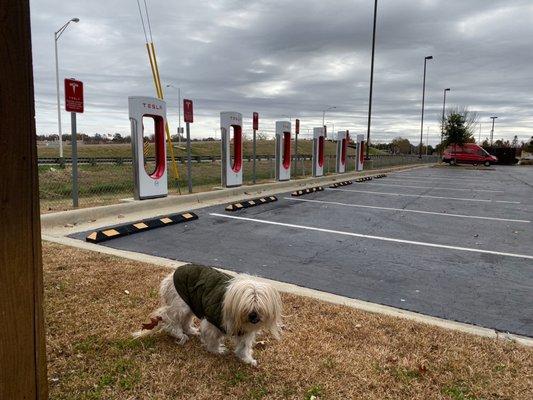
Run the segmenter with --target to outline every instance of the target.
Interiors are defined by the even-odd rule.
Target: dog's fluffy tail
[[[151,314],[149,323],[142,324],[142,328],[139,331],[132,333],[133,338],[139,338],[151,335],[161,331],[166,327],[168,327],[169,323],[172,319],[171,315],[169,315],[169,306],[176,299],[177,295],[173,282],[173,273],[170,273],[161,283],[159,291],[161,300],[161,306],[153,312]]]
[[[135,339],[137,339],[148,336],[154,333],[150,330],[142,330],[142,329],[138,331],[132,333],[132,337]]]
[[[158,313],[158,309],[150,318],[150,323],[143,323],[141,330],[132,333],[133,338],[139,338],[143,337],[148,336],[157,332],[161,331],[163,323],[163,319]]]

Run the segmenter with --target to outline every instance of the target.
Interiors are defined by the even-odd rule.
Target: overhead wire
[[[155,88],[157,97],[162,100],[164,100],[164,96],[162,88],[153,39],[150,19],[146,0],[143,0],[148,28],[148,32],[151,40],[149,42],[145,23],[141,7],[139,0],[137,0],[138,9],[144,34],[146,47],[148,54],[151,69]],[[174,154],[168,121],[166,121],[165,126],[166,137],[170,156],[171,158],[172,174],[177,186],[178,191],[181,195],[181,190],[179,184],[179,171]]]

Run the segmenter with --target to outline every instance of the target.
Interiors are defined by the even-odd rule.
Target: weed
[[[323,389],[321,385],[315,385],[308,389],[305,396],[305,400],[311,400],[315,398],[317,398],[323,394]]]
[[[83,353],[87,353],[87,352],[99,350],[101,348],[101,344],[99,340],[96,336],[88,336],[88,337],[74,344],[73,346],[76,351]]]
[[[246,372],[239,370],[237,370],[230,376],[226,378],[227,384],[230,386],[236,386],[242,382],[248,381],[250,377]]]
[[[257,400],[261,399],[268,394],[268,390],[263,387],[253,388],[249,393],[249,398],[252,400]]]
[[[469,389],[462,385],[455,385],[453,386],[448,386],[443,388],[442,393],[448,396],[453,400],[479,400],[475,395],[471,394]]]
[[[417,370],[413,370],[402,367],[397,367],[393,369],[393,373],[395,377],[404,383],[408,384],[409,383],[413,380],[417,379],[421,376],[419,371]]]

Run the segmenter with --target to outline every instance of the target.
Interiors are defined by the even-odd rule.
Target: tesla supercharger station
[[[357,142],[356,153],[356,171],[362,171],[364,166],[364,150],[365,152],[364,146],[365,148],[364,134],[358,134],[356,137]]]
[[[348,142],[347,135],[347,131],[338,131],[336,139],[337,143],[336,150],[336,173],[345,173],[346,171],[347,146]]]
[[[131,125],[131,138],[133,154],[134,178],[134,199],[139,200],[161,197],[166,197],[168,193],[167,176],[165,132],[166,116],[166,103],[160,99],[149,97],[128,97],[129,109],[129,117]],[[144,123],[143,119],[152,119],[154,124],[155,158],[155,166],[152,172],[147,171],[145,167],[144,146]]]
[[[323,176],[324,158],[325,136],[325,127],[318,127],[313,130],[312,162],[313,170],[312,168],[313,177],[318,177]]]
[[[276,147],[275,151],[276,167],[276,172],[275,176],[277,181],[286,181],[290,180],[291,170],[291,123],[288,121],[276,121]]]
[[[242,132],[242,114],[235,112],[220,112],[222,157],[222,185],[225,187],[234,187],[242,185],[243,177],[242,171],[243,167]],[[230,136],[233,130],[233,138]],[[232,156],[233,149],[233,158]]]

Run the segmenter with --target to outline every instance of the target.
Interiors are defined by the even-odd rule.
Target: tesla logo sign
[[[188,99],[184,99],[183,101],[184,117],[184,121],[187,123],[193,123],[193,101]]]
[[[295,121],[295,133],[298,134],[300,133],[300,121],[301,120],[297,119]]]
[[[257,112],[253,112],[253,130],[258,130],[259,122],[259,114]]]
[[[163,107],[160,105],[155,104],[151,103],[142,103],[144,107],[149,109],[156,110],[161,110]]]
[[[84,111],[83,87],[83,83],[74,79],[64,79],[65,91],[65,108],[67,112],[83,113]]]

